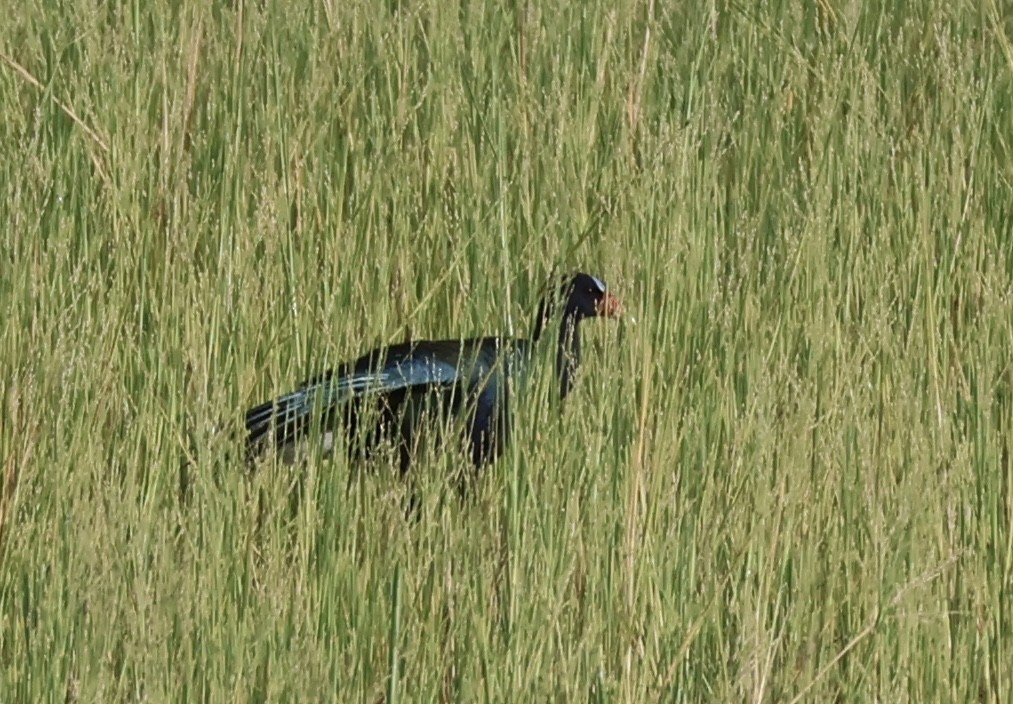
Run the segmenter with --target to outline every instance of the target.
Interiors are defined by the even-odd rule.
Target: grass
[[[49,3],[5,6],[0,41],[0,305],[0,461],[0,701],[666,701],[1010,701],[1013,567],[1010,438],[1013,427],[1013,159],[1010,155],[1013,17],[1000,3],[653,3],[321,2],[313,4]],[[345,492],[351,467],[340,459],[244,474],[222,432],[248,407],[324,367],[399,338],[526,332],[539,288],[552,268],[590,270],[606,279],[639,323],[588,327],[588,360],[577,391],[560,412],[542,375],[516,411],[523,431],[483,480],[477,501],[461,505],[443,481],[461,458],[431,454],[417,468],[424,503],[418,524],[406,523],[400,509],[405,488],[380,466]],[[189,496],[179,493],[182,460],[192,461]]]

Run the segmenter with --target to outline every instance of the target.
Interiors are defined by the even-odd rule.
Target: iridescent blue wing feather
[[[356,398],[393,394],[400,391],[417,392],[427,388],[459,388],[467,396],[474,396],[472,389],[482,387],[475,400],[481,424],[487,425],[498,404],[499,375],[493,373],[501,340],[490,339],[463,341],[452,340],[400,345],[389,348],[384,352],[367,355],[335,371],[330,371],[303,383],[295,391],[253,408],[246,415],[249,448],[254,449],[271,434],[278,445],[295,440],[309,429],[313,418],[331,419],[337,406]]]

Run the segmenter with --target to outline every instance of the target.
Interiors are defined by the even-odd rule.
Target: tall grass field
[[[585,2],[387,0],[218,2],[3,1],[0,17],[0,703],[68,702],[1013,702],[1013,9],[1000,0]],[[384,456],[365,464],[313,451],[290,467],[269,456],[251,472],[243,461],[242,412],[322,370],[399,340],[528,334],[541,290],[554,271],[598,274],[626,307],[622,321],[586,321],[582,375],[564,404],[554,391],[551,339],[512,410],[517,430],[507,451],[461,500],[449,479],[469,467],[461,447],[424,447],[407,481]]]

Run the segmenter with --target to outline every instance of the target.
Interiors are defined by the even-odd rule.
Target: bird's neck
[[[557,349],[556,368],[557,374],[560,384],[560,398],[565,398],[570,391],[581,357],[581,346],[577,315],[566,315],[560,325]]]

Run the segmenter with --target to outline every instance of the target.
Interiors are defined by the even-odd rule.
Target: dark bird
[[[428,413],[447,421],[454,416],[462,420],[471,459],[477,468],[500,457],[509,438],[509,407],[512,388],[528,367],[535,345],[561,308],[555,362],[561,398],[569,394],[581,357],[579,322],[589,317],[619,317],[621,306],[599,278],[581,272],[566,278],[541,300],[530,339],[484,337],[461,340],[413,341],[375,350],[355,360],[302,383],[295,391],[253,408],[246,413],[247,451],[251,459],[272,443],[290,456],[295,444],[313,428],[316,417],[328,440],[340,419],[348,436],[350,453],[364,456],[386,439],[394,439],[398,447],[402,474],[408,469],[422,418]]]

